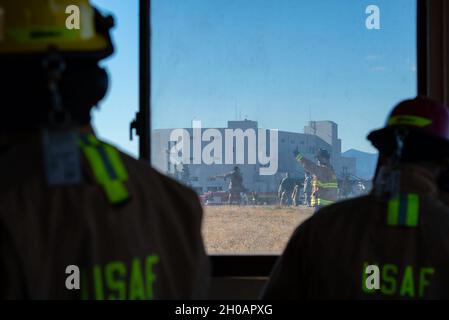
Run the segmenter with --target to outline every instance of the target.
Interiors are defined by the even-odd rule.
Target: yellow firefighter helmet
[[[40,55],[54,49],[61,53],[78,57],[95,57],[99,60],[109,56],[113,50],[109,32],[113,24],[112,18],[105,18],[99,14],[97,10],[93,8],[88,0],[0,0],[0,56]]]

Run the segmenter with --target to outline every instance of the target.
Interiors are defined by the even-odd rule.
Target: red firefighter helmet
[[[389,116],[385,127],[374,131],[369,134],[368,138],[377,149],[382,152],[392,148],[394,142],[395,134],[400,130],[405,131],[411,138],[416,147],[425,148],[421,150],[427,152],[429,146],[447,149],[449,155],[449,108],[446,106],[426,97],[417,97],[417,98],[400,102],[393,110]]]

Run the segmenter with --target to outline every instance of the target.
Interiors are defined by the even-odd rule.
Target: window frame
[[[138,124],[139,148],[139,158],[151,163],[151,83],[151,0],[139,0],[139,93],[139,111],[137,117]],[[212,276],[217,277],[268,277],[279,255],[210,255],[212,266]],[[416,32],[417,40],[417,89],[418,95],[427,95],[428,91],[428,79],[427,64],[428,60],[427,45],[427,33],[428,29],[427,20],[427,14],[428,0],[417,0],[417,28]]]

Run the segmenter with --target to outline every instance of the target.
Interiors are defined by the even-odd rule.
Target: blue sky
[[[132,155],[137,156],[138,152],[138,139],[136,138],[132,141],[129,140],[129,124],[133,118],[138,109],[138,39],[139,35],[138,24],[138,0],[94,0],[92,2],[104,10],[113,14],[115,19],[115,28],[113,32],[113,36],[116,47],[116,51],[114,55],[102,63],[107,67],[110,77],[110,86],[108,94],[106,98],[99,106],[99,111],[94,111],[94,125],[96,130],[100,137],[115,144]]]
[[[391,107],[399,101],[416,95],[416,1],[412,0],[318,0],[153,0],[153,100],[152,121],[154,128],[174,128],[190,126],[192,120],[201,120],[206,127],[224,127],[227,121],[246,118],[259,121],[259,127],[301,132],[307,120],[334,120],[338,125],[344,151],[351,148],[374,152],[365,138],[370,129],[382,126]],[[117,19],[117,26],[114,35],[118,50],[117,55],[105,62],[112,76],[112,89],[101,107],[105,111],[95,115],[95,125],[102,137],[106,137],[131,153],[136,155],[137,141],[128,142],[128,126],[138,106],[138,66],[138,21],[137,0],[97,0],[93,2],[112,11]],[[381,30],[368,30],[365,26],[365,9],[370,3],[380,7]]]

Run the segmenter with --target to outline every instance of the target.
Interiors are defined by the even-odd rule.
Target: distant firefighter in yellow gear
[[[298,149],[295,149],[294,154],[296,159],[304,168],[304,169],[312,174],[312,188],[311,205],[317,209],[324,206],[334,203],[338,197],[338,184],[335,172],[330,163],[330,155],[328,151],[324,149],[320,149],[317,154],[316,157],[318,164],[316,164],[312,161],[302,156]]]

